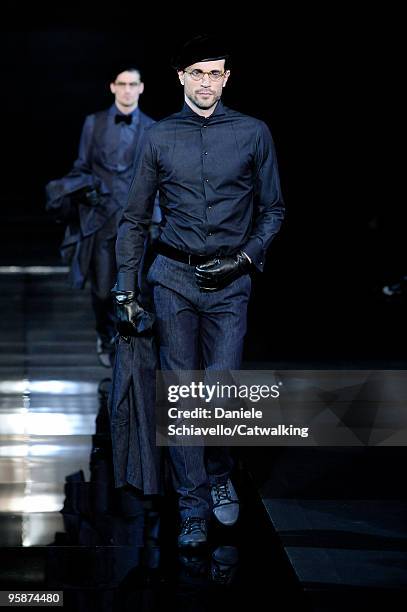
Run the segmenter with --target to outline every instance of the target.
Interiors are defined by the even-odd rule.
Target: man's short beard
[[[205,105],[205,102],[200,102],[195,96],[191,97],[187,95],[191,102],[193,102],[196,107],[202,110],[207,110],[215,106],[220,99],[221,96],[215,96],[210,102],[209,99]]]

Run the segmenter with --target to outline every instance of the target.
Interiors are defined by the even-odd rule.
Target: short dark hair
[[[116,80],[118,75],[125,71],[132,72],[137,72],[140,77],[141,82],[142,80],[142,75],[140,69],[134,65],[130,64],[121,64],[119,65],[115,65],[110,71],[110,83],[114,83]]]

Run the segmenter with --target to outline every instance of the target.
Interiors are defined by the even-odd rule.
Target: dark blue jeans
[[[196,284],[193,267],[158,254],[149,271],[147,279],[153,287],[153,294],[159,337],[161,370],[217,370],[240,369],[244,338],[246,331],[247,308],[251,287],[251,279],[247,273],[222,290],[209,293],[201,292]],[[179,507],[182,520],[191,515],[208,519],[211,511],[210,484],[226,482],[233,465],[229,450],[221,447],[169,446],[174,487],[179,495]]]

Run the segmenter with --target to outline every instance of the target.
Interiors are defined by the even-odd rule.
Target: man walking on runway
[[[97,340],[96,349],[100,362],[106,367],[111,367],[114,353],[114,340],[116,333],[116,324],[111,289],[116,277],[115,245],[119,220],[125,206],[138,157],[143,147],[145,131],[155,121],[139,110],[138,101],[144,89],[139,68],[123,63],[113,68],[110,80],[110,90],[114,97],[114,103],[107,109],[88,115],[85,120],[80,140],[78,157],[70,173],[61,179],[51,182],[47,187],[49,195],[57,194],[56,204],[65,194],[75,209],[73,219],[67,219],[67,229],[62,249],[71,265],[72,286],[82,288],[88,278],[90,282],[92,303],[96,324]],[[159,223],[156,210],[152,222]]]
[[[220,100],[230,75],[228,51],[222,42],[208,36],[199,36],[186,43],[174,63],[184,94],[184,105],[181,111],[158,122],[150,129],[119,228],[116,248],[118,275],[114,291],[116,302],[129,322],[135,324],[144,305],[138,300],[137,276],[143,252],[144,240],[152,214],[155,193],[158,189],[163,219],[157,249],[158,254],[148,273],[153,292],[162,370],[223,370],[240,369],[251,285],[250,268],[263,269],[266,250],[279,229],[285,213],[271,132],[263,122],[228,108]],[[170,446],[169,451],[174,485],[177,492],[182,523],[178,540],[179,546],[197,546],[206,542],[208,521],[212,513],[223,525],[232,525],[237,521],[239,509],[238,499],[230,478],[233,462],[227,448]]]

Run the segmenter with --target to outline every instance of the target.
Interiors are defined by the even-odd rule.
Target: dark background
[[[108,87],[110,64],[117,60],[130,60],[141,67],[146,88],[139,106],[156,120],[180,109],[183,94],[169,62],[174,48],[192,33],[207,30],[227,37],[233,50],[232,74],[225,91],[224,102],[231,107],[263,119],[271,128],[276,146],[287,213],[284,228],[271,247],[264,275],[255,275],[246,354],[247,360],[292,363],[397,366],[404,360],[405,327],[402,323],[405,304],[384,299],[380,288],[405,273],[405,206],[395,187],[401,163],[393,148],[398,138],[397,102],[399,90],[397,16],[371,12],[358,15],[352,9],[299,9],[286,3],[284,14],[272,4],[265,10],[250,8],[220,12],[220,8],[209,4],[194,12],[190,7],[153,7],[148,15],[129,5],[81,8],[73,4],[58,7],[58,14],[34,14],[6,20],[10,29],[1,32],[2,115],[2,180],[1,201],[3,220],[0,236],[0,264],[59,264],[58,247],[62,232],[44,213],[44,185],[67,172],[75,158],[84,115],[109,106],[112,100]]]

